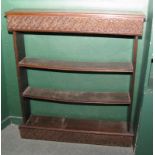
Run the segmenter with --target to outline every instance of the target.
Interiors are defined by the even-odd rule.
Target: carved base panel
[[[22,138],[30,139],[47,140],[51,141],[68,142],[81,143],[92,144],[101,145],[122,146],[127,146],[131,147],[132,145],[133,137],[133,133],[127,131],[127,127],[125,122],[109,122],[105,121],[81,120],[75,119],[61,118],[42,116],[31,116],[28,121],[24,124],[20,126],[20,133]]]

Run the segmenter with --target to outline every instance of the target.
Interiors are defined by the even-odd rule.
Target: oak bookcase
[[[131,146],[132,144],[134,133],[133,133],[130,119],[134,88],[136,64],[136,59],[138,44],[138,37],[142,36],[144,19],[144,15],[136,13],[86,13],[64,12],[54,12],[46,10],[12,10],[5,13],[6,14],[8,26],[8,31],[13,32],[14,49],[15,53],[20,98],[23,117],[23,124],[19,127],[20,131],[21,137],[26,138],[58,141],[84,143],[106,145]],[[132,62],[111,62],[107,63],[103,62],[100,63],[86,62],[56,61],[33,58],[27,58],[26,56],[24,44],[24,32],[40,33],[45,32],[80,34],[91,35],[102,35],[104,34],[113,36],[113,35],[133,38],[133,54]],[[48,89],[30,87],[28,83],[27,72],[28,68],[32,69],[64,71],[71,72],[116,73],[127,74],[131,75],[130,85],[130,89],[128,93],[98,92],[59,91]],[[99,121],[90,120],[61,118],[46,116],[39,116],[31,115],[30,106],[30,101],[31,99],[61,102],[68,104],[98,104],[102,105],[107,104],[116,105],[116,104],[128,106],[128,121],[126,122],[105,121],[97,120]]]

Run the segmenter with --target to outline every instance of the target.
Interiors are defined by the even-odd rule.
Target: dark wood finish
[[[130,86],[130,92],[131,98],[133,98],[133,94],[134,86],[135,78],[136,64],[137,55],[138,43],[138,36],[135,36],[133,46],[133,56],[132,60],[133,66],[133,73],[131,77],[131,86],[130,84],[131,88]]]
[[[30,58],[25,58],[19,62],[19,66],[22,67],[38,69],[54,70],[63,71],[83,72],[110,72],[127,73],[131,73],[133,72],[133,68],[131,63],[119,62],[106,63],[84,62],[65,61],[58,61],[42,59]]]
[[[26,122],[29,117],[30,113],[30,105],[29,100],[25,98],[22,96],[22,92],[25,90],[28,85],[27,73],[25,69],[21,68],[20,68],[18,64],[20,60],[22,60],[25,56],[24,38],[24,37],[22,33],[14,32],[13,32],[14,48],[16,60],[17,75],[18,79],[19,92],[21,104],[22,109],[23,121]]]
[[[134,37],[133,48],[133,54],[132,58],[133,68],[133,73],[130,80],[130,96],[132,101],[133,101],[134,89],[135,78],[136,64],[137,57],[138,43],[138,36],[136,36]],[[131,124],[132,110],[132,103],[128,108],[128,129],[130,132],[131,128]]]
[[[10,11],[6,13],[8,25],[8,30],[10,31],[37,32],[53,32],[76,33],[97,34],[103,34],[124,35],[133,35],[131,36],[137,35],[141,36],[142,34],[143,28],[144,16],[143,14],[139,14],[139,15],[131,13],[127,14],[107,13],[79,13],[75,12],[70,13],[66,12],[49,12],[31,11],[29,10],[25,11],[17,10],[13,10],[15,11]]]
[[[120,135],[124,134],[130,136],[133,134],[127,132],[127,124],[124,122],[114,122],[99,120],[86,120],[80,119],[62,118],[57,117],[41,116],[35,116],[31,115],[29,119],[25,125],[27,125],[33,127],[37,127],[50,129],[63,130],[75,132],[87,132],[91,133],[100,134],[104,132],[106,134],[116,134]]]
[[[48,140],[59,141],[70,142],[83,143],[94,144],[103,145],[130,146],[132,145],[133,133],[131,132],[127,132],[127,124],[124,122],[108,122],[100,120],[96,121],[97,120],[80,120],[74,119],[60,118],[56,118],[44,116],[31,116],[27,123],[20,126],[20,131],[21,135],[23,138],[36,139]]]
[[[23,92],[23,96],[29,98],[33,99],[37,99],[53,101],[69,103],[74,103],[91,104],[127,104],[127,105],[130,104],[130,97],[128,93],[111,93],[91,92],[86,92],[68,91],[64,91],[52,90],[48,89],[34,88],[29,87]]]
[[[49,140],[71,142],[96,144],[107,145],[130,146],[132,145],[133,137],[131,122],[131,118],[132,104],[130,104],[133,100],[136,65],[136,60],[138,44],[138,36],[142,35],[143,30],[144,14],[137,14],[130,13],[126,14],[116,13],[79,13],[59,12],[32,10],[13,10],[6,13],[9,31],[13,32],[14,46],[15,53],[20,97],[23,116],[23,125],[20,126],[20,133],[23,138],[27,138]],[[23,32],[45,32],[68,33],[95,34],[122,35],[134,36],[133,57],[132,64],[128,63],[104,63],[82,62],[75,62],[55,61],[30,58],[26,58],[24,44]],[[26,68],[42,69],[64,71],[89,72],[103,72],[126,73],[132,73],[130,83],[130,93],[119,93],[87,92],[63,91],[59,91],[47,89],[35,88],[28,87],[28,82]],[[100,105],[105,104],[114,104],[129,105],[128,112],[128,123],[120,122],[107,122],[103,121],[77,120],[61,118],[57,118],[38,116],[30,116],[30,99],[48,100],[51,101],[69,103],[92,104],[96,104]]]

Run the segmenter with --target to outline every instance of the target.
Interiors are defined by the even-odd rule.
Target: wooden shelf
[[[36,88],[27,87],[27,89],[23,92],[23,96],[28,98],[35,99],[46,100],[59,102],[70,103],[74,103],[91,104],[101,104],[99,105],[106,104],[130,104],[130,97],[128,93],[115,93],[103,92],[105,93],[99,92],[86,92],[68,91],[60,91],[48,89]]]
[[[55,70],[67,71],[80,72],[110,72],[127,73],[132,73],[133,71],[133,67],[131,63],[120,62],[104,63],[87,62],[83,62],[65,61],[58,61],[48,60],[32,58],[25,58],[19,62],[19,66],[21,67],[32,68],[38,69]]]
[[[132,145],[133,133],[128,132],[127,130],[127,126],[126,122],[113,122],[107,121],[109,122],[98,120],[80,120],[76,119],[58,118],[51,117],[45,116],[30,116],[29,120],[24,124],[20,126],[20,130],[21,136],[24,138],[37,139],[49,140],[60,141],[71,142],[86,143],[103,145],[104,144],[111,145],[126,146],[130,146]]]

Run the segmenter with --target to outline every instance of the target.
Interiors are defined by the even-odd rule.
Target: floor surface
[[[10,125],[2,131],[2,151],[2,155],[134,155],[133,152],[132,148],[126,147],[117,147],[105,146],[93,145],[81,144],[67,143],[57,142],[47,141],[31,140],[21,139],[19,134],[18,127],[14,125]]]

